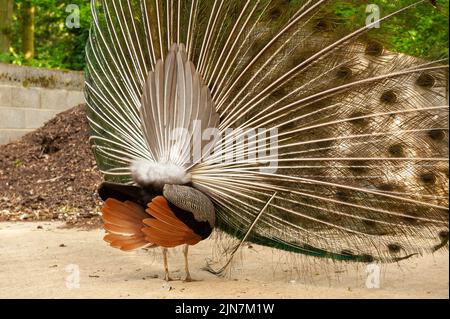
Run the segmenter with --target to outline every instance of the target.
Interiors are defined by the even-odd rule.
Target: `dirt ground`
[[[381,265],[380,288],[368,289],[366,285],[366,265],[344,267],[344,264],[334,264],[317,259],[305,258],[295,262],[288,258],[282,258],[268,248],[253,246],[244,247],[230,274],[224,277],[218,277],[202,269],[206,263],[206,259],[214,256],[215,239],[204,241],[190,249],[190,265],[192,276],[200,281],[189,283],[178,281],[167,283],[162,280],[163,272],[162,259],[159,251],[148,252],[143,250],[127,253],[108,247],[102,240],[103,230],[97,229],[85,230],[64,227],[62,222],[0,222],[0,298],[449,298],[449,261],[448,251],[437,255],[417,258],[397,264]],[[169,265],[174,278],[183,276],[183,258],[180,249],[170,252]]]
[[[89,141],[89,130],[85,113],[85,106],[81,105],[61,113],[49,121],[42,127],[28,134],[19,140],[5,145],[0,145],[0,221],[60,220],[73,224],[95,227],[99,225],[98,207],[100,202],[96,192],[98,185],[102,182],[102,177],[97,168],[91,149]]]

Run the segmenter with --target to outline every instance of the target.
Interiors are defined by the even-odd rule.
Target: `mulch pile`
[[[89,144],[88,128],[84,106],[81,105],[59,114],[39,129],[24,136],[21,140],[5,145],[0,145],[0,221],[51,220],[57,220],[66,221],[69,225],[86,226],[100,226],[99,209],[101,202],[96,193],[97,188],[103,179],[98,170]]]

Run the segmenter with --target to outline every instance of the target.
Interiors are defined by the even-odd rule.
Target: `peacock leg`
[[[193,280],[191,276],[189,271],[188,256],[188,250],[189,246],[187,243],[183,248],[183,253],[185,261],[185,270],[186,276],[184,280],[186,282],[192,282]]]
[[[167,256],[168,250],[167,248],[162,248],[164,264],[165,274],[164,280],[167,281],[172,281],[172,279],[169,275],[168,262]]]

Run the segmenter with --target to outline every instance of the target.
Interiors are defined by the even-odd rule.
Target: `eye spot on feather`
[[[390,155],[393,157],[402,157],[404,156],[404,152],[403,145],[401,144],[393,144],[395,145],[391,145],[388,150]]]
[[[382,44],[378,42],[374,41],[370,42],[369,42],[366,47],[366,54],[372,56],[379,56],[383,54],[384,50],[384,48]]]
[[[368,115],[363,113],[358,111],[359,112],[355,112],[350,115],[350,118],[354,118],[354,119],[349,121],[351,124],[359,126],[364,126],[368,125],[369,121],[369,118],[360,118],[362,117],[366,115]]]
[[[391,104],[392,104],[398,101],[398,96],[393,90],[389,90],[384,92],[383,93],[380,98],[380,101],[384,103]]]
[[[379,190],[387,192],[393,192],[395,190],[395,186],[393,184],[385,183],[386,184],[382,184],[377,187]]]
[[[436,251],[440,249],[446,245],[448,244],[449,240],[449,234],[448,230],[444,230],[444,231],[439,232],[439,236],[441,243],[433,247],[433,250]]]
[[[448,241],[449,239],[449,231],[443,231],[439,232],[439,238],[440,238],[442,242]]]
[[[417,78],[416,83],[416,84],[424,88],[431,88],[435,86],[436,80],[433,75],[432,75],[428,73],[423,73]]]
[[[393,243],[392,243],[387,245],[388,249],[391,254],[395,254],[399,253],[402,249],[402,248],[399,244]]]
[[[339,200],[343,201],[347,201],[349,197],[348,193],[344,191],[341,190],[336,192],[336,196]]]
[[[424,173],[420,175],[420,178],[423,183],[428,184],[435,184],[436,182],[436,177],[434,173],[432,172],[427,172],[429,173]]]
[[[442,141],[444,139],[445,135],[444,131],[440,129],[435,129],[431,130],[427,133],[430,138],[435,141]]]
[[[319,20],[314,27],[315,30],[321,32],[326,31],[330,29],[331,25],[327,20]]]
[[[362,220],[362,221],[364,225],[369,227],[372,228],[376,227],[377,225],[375,221],[371,220]]]
[[[351,77],[352,75],[352,70],[348,67],[344,66],[340,66],[342,67],[339,67],[336,73],[336,76],[341,79],[347,79]]]
[[[271,93],[271,96],[275,98],[276,99],[280,99],[286,96],[286,92],[285,89],[281,88],[280,88],[278,89],[277,89]]]
[[[271,19],[276,20],[280,18],[282,14],[281,10],[278,8],[273,8],[273,9],[269,11],[269,15]]]

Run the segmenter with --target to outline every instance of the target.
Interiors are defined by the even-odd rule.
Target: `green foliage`
[[[14,14],[11,32],[12,47],[10,54],[0,54],[0,61],[11,63],[63,69],[82,70],[85,65],[85,45],[88,38],[91,20],[90,11],[90,2],[85,0],[72,0],[68,1],[54,0],[30,0],[36,7],[36,27],[35,36],[36,56],[30,61],[25,61],[21,50],[20,9],[24,0],[14,0]],[[381,28],[374,31],[375,36],[388,43],[393,50],[416,56],[439,58],[448,56],[448,18],[449,0],[438,0],[436,8],[431,5],[431,1],[427,1],[388,21],[381,24]],[[367,16],[366,10],[367,4],[377,4],[381,10],[381,17],[397,8],[411,4],[415,0],[375,0],[371,1],[357,0],[336,0],[329,9],[340,18],[344,24],[353,29],[363,25]],[[69,13],[66,12],[66,7],[70,4],[77,4],[80,9],[80,28],[68,29],[65,23]],[[296,3],[301,0],[289,0]]]
[[[438,58],[448,57],[448,22],[449,0],[436,0],[436,6],[431,5],[433,1],[425,1],[386,21],[381,22],[379,29],[375,30],[375,36],[391,46],[392,50],[415,56]],[[408,6],[418,1],[416,0],[376,0],[368,1],[355,0],[351,1],[337,1],[334,7],[334,11],[349,27],[353,27],[363,25],[367,16],[366,10],[367,4],[375,4],[379,6],[381,17],[385,16],[399,8]]]
[[[12,63],[21,65],[25,64],[34,66],[63,69],[82,70],[85,64],[85,45],[88,38],[91,19],[89,1],[83,0],[72,0],[68,1],[54,0],[30,0],[36,6],[35,27],[35,44],[36,56],[30,61],[25,61],[23,54],[21,52],[21,35],[20,10],[24,0],[14,0],[14,13],[11,34],[12,45],[10,54],[0,54],[0,61]],[[66,25],[66,19],[70,13],[65,11],[69,4],[74,4],[79,6],[80,12],[80,28],[68,28]]]

